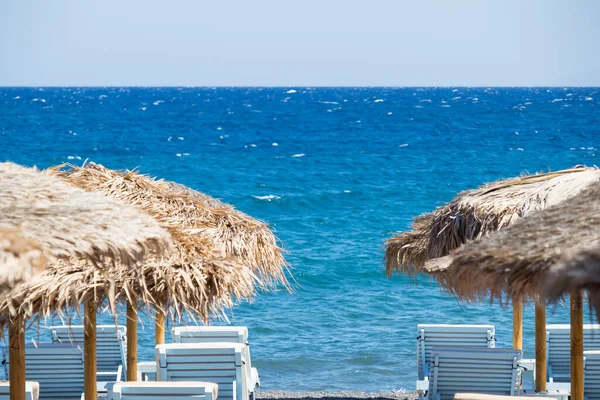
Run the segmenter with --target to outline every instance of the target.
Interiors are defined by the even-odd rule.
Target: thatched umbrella
[[[81,282],[69,281],[69,268],[74,265],[95,275],[106,276],[114,271],[133,267],[150,253],[160,254],[171,247],[170,236],[154,220],[122,202],[109,198],[97,193],[89,193],[71,186],[56,178],[44,175],[34,169],[25,168],[11,163],[0,163],[0,229],[12,236],[3,242],[5,249],[11,246],[11,256],[3,256],[2,261],[10,260],[19,254],[16,247],[15,231],[32,247],[45,257],[50,265],[47,270],[2,295],[0,316],[2,327],[8,326],[10,338],[10,377],[11,399],[25,399],[24,322],[36,312],[56,310],[61,304],[59,299],[69,297],[77,290],[91,292],[85,299],[94,302],[94,288],[82,287]],[[95,318],[95,308],[86,307],[85,354],[86,398],[94,399],[96,395]],[[34,309],[30,303],[23,303],[20,294],[25,286],[43,280],[43,276],[53,271],[52,289],[44,301],[46,309]],[[102,285],[106,293],[111,293],[110,280],[104,279]],[[28,255],[27,246],[22,247]],[[38,262],[34,256],[32,263]]]
[[[17,230],[12,229],[0,228],[0,295],[12,290],[15,286],[47,268],[47,259],[41,246],[36,240],[24,237],[23,233]]]
[[[287,285],[285,270],[287,266],[277,239],[265,223],[256,220],[213,198],[176,183],[153,179],[133,171],[114,171],[94,163],[89,163],[82,167],[70,166],[67,170],[61,166],[50,169],[48,173],[58,175],[69,183],[89,191],[98,191],[131,204],[157,219],[162,226],[171,233],[175,243],[176,251],[171,259],[157,259],[145,265],[146,279],[139,281],[149,292],[148,299],[157,310],[157,343],[164,342],[164,330],[162,316],[172,309],[175,317],[180,317],[182,311],[197,315],[207,321],[211,313],[219,312],[243,299],[250,299],[254,296],[256,287],[267,288],[279,283]],[[135,335],[136,323],[136,298],[128,295],[128,358],[127,373],[130,379],[135,379],[136,369],[137,339]]]
[[[581,300],[581,291],[588,290],[590,303],[600,318],[600,281],[599,277],[600,233],[600,181],[575,197],[538,213],[484,239],[467,244],[449,256],[445,263],[448,273],[458,281],[474,280],[490,290],[492,296],[501,297],[503,292],[513,299],[520,299],[526,296],[547,298],[552,301],[557,301],[570,293],[571,305],[571,353],[572,399],[583,399],[583,318]],[[462,292],[474,289],[466,285],[457,284]]]
[[[468,242],[482,238],[492,232],[504,229],[522,219],[526,219],[537,212],[575,197],[583,190],[591,185],[597,184],[600,179],[600,170],[594,168],[576,167],[567,170],[502,180],[485,185],[477,189],[463,192],[458,195],[448,204],[415,219],[412,231],[395,236],[387,241],[385,260],[388,275],[396,271],[401,271],[411,276],[421,272],[429,273],[441,282],[442,286],[453,292],[466,293],[457,289],[457,285],[469,285],[472,289],[467,296],[461,296],[472,300],[487,292],[485,282],[457,280],[447,272],[447,259],[441,258]],[[545,307],[536,303],[536,360],[538,364],[536,369],[538,390],[545,390]],[[513,304],[513,347],[522,349],[522,302],[517,299]]]

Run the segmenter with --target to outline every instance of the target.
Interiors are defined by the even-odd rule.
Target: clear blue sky
[[[148,0],[0,0],[0,86],[37,85],[149,85],[215,86],[220,85],[315,86],[319,85],[468,86],[600,86],[600,0],[361,0],[166,0],[162,1]]]

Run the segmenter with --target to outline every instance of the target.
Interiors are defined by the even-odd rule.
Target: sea
[[[143,173],[181,183],[225,201],[272,226],[286,251],[293,291],[282,288],[258,295],[252,303],[239,304],[217,323],[248,326],[253,364],[260,371],[263,390],[310,391],[363,391],[414,390],[416,377],[416,327],[418,323],[444,323],[495,324],[498,347],[511,347],[512,310],[490,302],[468,304],[444,292],[436,283],[421,275],[414,281],[399,275],[385,277],[382,248],[386,238],[410,228],[411,219],[451,200],[456,193],[504,177],[598,163],[600,152],[600,88],[544,88],[395,88],[389,87],[347,88],[278,87],[268,88],[189,87],[157,88],[147,87],[41,88],[0,88],[0,159],[42,168],[65,162],[81,165],[88,160],[116,169],[137,169]],[[140,334],[139,360],[153,360],[154,325],[144,316]],[[534,357],[533,308],[527,305],[524,316],[524,356]],[[568,323],[568,307],[562,303],[548,310],[548,323]],[[31,326],[28,340],[50,341],[46,326],[59,321],[54,320]],[[110,315],[99,319],[112,324]]]

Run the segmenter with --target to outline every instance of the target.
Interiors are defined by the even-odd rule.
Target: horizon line
[[[600,89],[600,85],[533,85],[529,86],[525,85],[288,85],[192,85],[0,85],[0,89],[13,88],[283,88],[302,88],[306,89],[313,88],[439,88],[470,88],[474,89],[483,88],[596,88]]]

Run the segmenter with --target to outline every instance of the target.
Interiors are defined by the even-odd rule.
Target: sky
[[[321,0],[113,0],[91,1],[69,0],[0,0],[0,86],[600,86],[600,1],[594,0]]]

